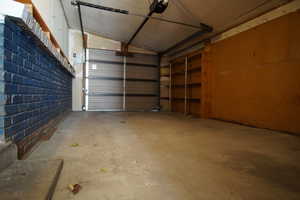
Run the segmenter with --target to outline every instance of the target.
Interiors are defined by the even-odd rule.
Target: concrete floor
[[[300,138],[294,136],[212,120],[194,119],[175,114],[151,113],[124,113],[74,112],[67,117],[51,140],[40,145],[28,159],[50,159],[61,158],[66,161],[54,196],[55,200],[77,199],[88,200],[204,200],[211,199],[215,200],[228,199],[233,200],[246,199],[253,200],[286,199],[300,199]],[[83,188],[76,196],[67,191],[67,185],[77,183],[81,184]],[[78,143],[77,147],[71,146]]]

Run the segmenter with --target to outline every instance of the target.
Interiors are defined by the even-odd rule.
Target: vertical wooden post
[[[169,67],[169,111],[172,112],[172,64],[170,64]]]
[[[123,59],[123,110],[125,113],[126,109],[126,80],[127,76],[126,71],[127,67],[126,69],[127,65],[127,59],[125,58],[127,58],[124,54]]]
[[[185,86],[184,84],[185,88],[185,92],[184,105],[184,113],[185,115],[188,114],[187,109],[187,102],[188,104],[187,100],[188,101],[187,95],[187,91],[188,85],[187,84],[188,68],[188,58],[186,55],[185,60]]]

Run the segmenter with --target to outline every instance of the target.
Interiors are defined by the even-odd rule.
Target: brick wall
[[[27,139],[37,134],[38,130],[60,114],[71,109],[72,88],[72,77],[61,65],[42,45],[34,36],[31,32],[25,31],[8,18],[7,17],[2,25],[0,22],[0,135],[4,136],[6,141],[12,141],[18,144],[25,140],[31,142]]]

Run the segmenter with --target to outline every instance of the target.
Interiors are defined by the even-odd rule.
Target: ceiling
[[[152,16],[169,19],[190,24],[197,25],[202,22],[211,26],[214,28],[214,33],[219,32],[233,26],[241,23],[289,1],[289,0],[200,0],[169,0],[169,6],[165,12],[161,15],[156,14]],[[125,42],[129,40],[143,20],[144,18],[119,14],[81,6],[84,30],[88,32],[103,36],[115,40]],[[161,52],[165,50],[200,30],[198,29],[189,27],[150,19],[132,43],[135,46],[154,51]],[[149,11],[149,7],[151,0],[81,0],[83,1],[99,5],[128,10],[131,13],[147,15]],[[71,0],[62,0],[68,22],[71,28],[80,30],[80,25],[77,7],[71,5]]]

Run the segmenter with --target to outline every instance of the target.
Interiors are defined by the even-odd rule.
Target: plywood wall
[[[276,19],[234,36],[214,44],[210,47],[210,51],[204,59],[209,61],[206,67],[210,67],[211,75],[211,97],[209,117],[246,124],[251,126],[295,133],[300,133],[300,12],[298,11]]]

